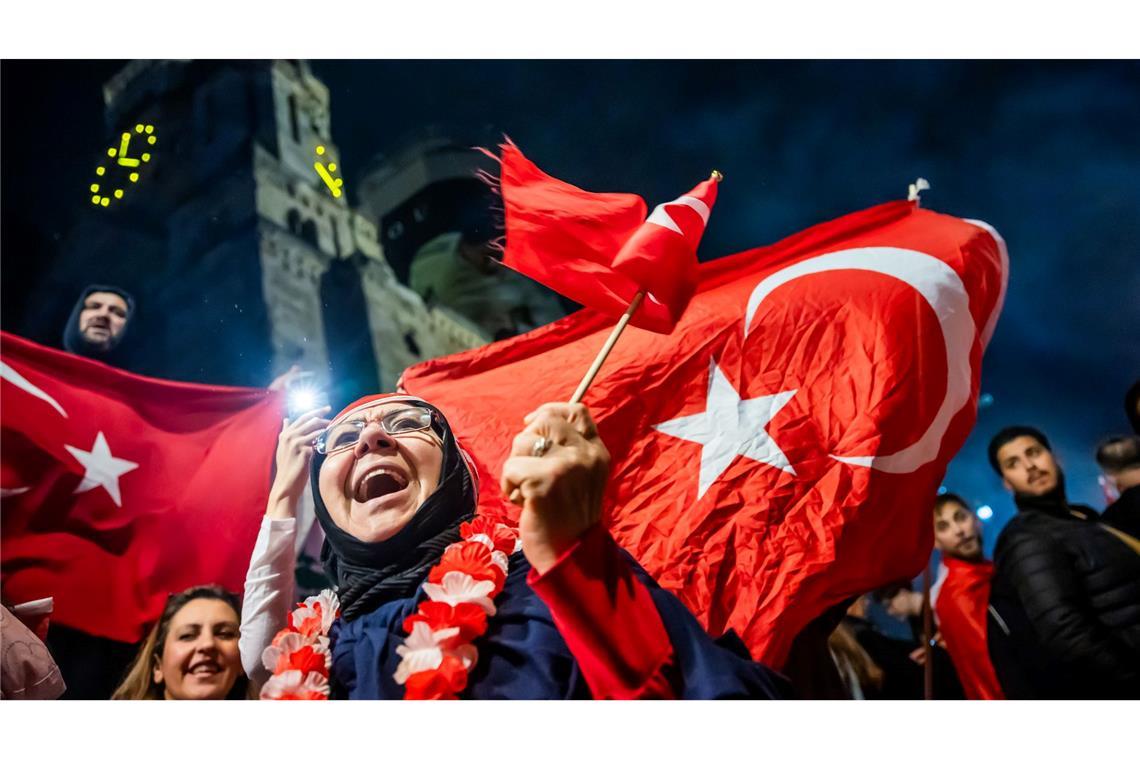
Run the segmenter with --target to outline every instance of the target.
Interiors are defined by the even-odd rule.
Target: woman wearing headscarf
[[[657,586],[599,523],[610,458],[584,405],[547,404],[528,416],[503,467],[500,488],[522,509],[517,531],[475,514],[478,484],[474,468],[440,412],[422,399],[400,393],[361,398],[327,422],[315,411],[283,425],[277,456],[277,473],[247,579],[241,638],[243,664],[266,698],[517,698],[534,699],[679,697],[683,698],[772,697],[785,693],[784,681],[750,659],[739,640],[715,644],[678,599]],[[289,613],[296,504],[309,474],[318,519],[327,536],[321,558],[336,588]]]

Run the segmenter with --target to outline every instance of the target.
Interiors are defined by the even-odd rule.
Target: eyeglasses
[[[382,429],[392,437],[422,431],[430,428],[442,436],[442,432],[436,421],[436,415],[432,410],[420,408],[406,408],[386,414],[378,420]],[[358,443],[363,431],[372,421],[354,419],[335,424],[326,429],[314,442],[314,447],[319,454],[328,454],[353,447]]]

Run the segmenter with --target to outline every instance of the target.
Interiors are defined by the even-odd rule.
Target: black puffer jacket
[[[1102,515],[1102,520],[1106,523],[1129,534],[1134,537],[1140,539],[1140,484],[1125,490],[1115,502],[1106,508]]]
[[[1019,502],[1020,512],[1007,525],[998,539],[988,621],[989,652],[1006,698],[1140,698],[1140,555],[1099,523],[1093,510],[1065,505],[1060,504],[1027,506]]]

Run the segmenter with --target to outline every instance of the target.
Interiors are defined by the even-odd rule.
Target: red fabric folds
[[[929,506],[948,464],[974,425],[983,348],[1000,311],[1006,273],[1003,243],[988,227],[897,201],[870,208],[809,229],[778,243],[699,265],[696,293],[671,334],[664,336],[634,327],[627,329],[584,398],[613,461],[603,505],[605,522],[617,543],[632,554],[661,586],[679,596],[714,638],[733,628],[761,662],[780,668],[792,639],[805,624],[836,604],[901,577],[916,576],[928,559],[933,540]],[[544,402],[568,398],[614,325],[611,316],[585,310],[522,336],[415,366],[404,372],[403,386],[438,406],[484,471],[479,510],[490,517],[518,518],[493,485],[525,416]]]
[[[709,179],[675,201],[657,207],[647,220],[645,201],[633,194],[587,192],[544,173],[511,142],[501,145],[500,187],[506,214],[506,242],[503,263],[579,303],[617,318],[625,312],[638,290],[648,294],[632,318],[632,325],[667,334],[681,316],[695,288],[696,251],[716,197],[716,182]]]
[[[578,663],[595,699],[645,699],[674,697],[675,693],[666,673],[673,661],[672,645],[648,589],[637,579],[608,532],[599,524],[591,529],[546,572],[540,575],[532,567],[527,582],[550,609],[555,624]]]
[[[272,461],[282,418],[281,395],[262,389],[227,388],[166,381],[139,376],[1,333],[3,418],[0,422],[3,517],[0,563],[5,601],[15,603],[53,595],[53,620],[95,635],[126,642],[137,641],[162,610],[168,595],[198,584],[215,583],[240,592],[268,494]]]
[[[987,609],[994,569],[991,561],[968,562],[948,556],[943,560],[949,572],[943,582],[935,606],[941,634],[968,699],[1001,700],[1004,696],[989,656],[987,638]]]

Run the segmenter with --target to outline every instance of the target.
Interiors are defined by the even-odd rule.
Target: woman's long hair
[[[169,597],[159,621],[154,625],[143,642],[138,653],[132,662],[123,681],[112,695],[111,700],[164,700],[164,685],[155,683],[153,672],[155,664],[160,661],[163,655],[165,642],[172,618],[188,603],[197,599],[211,599],[225,602],[235,611],[240,619],[240,604],[237,596],[216,585],[204,585],[190,588],[178,594],[174,594]],[[250,681],[243,672],[236,680],[226,699],[244,699],[249,697]]]

